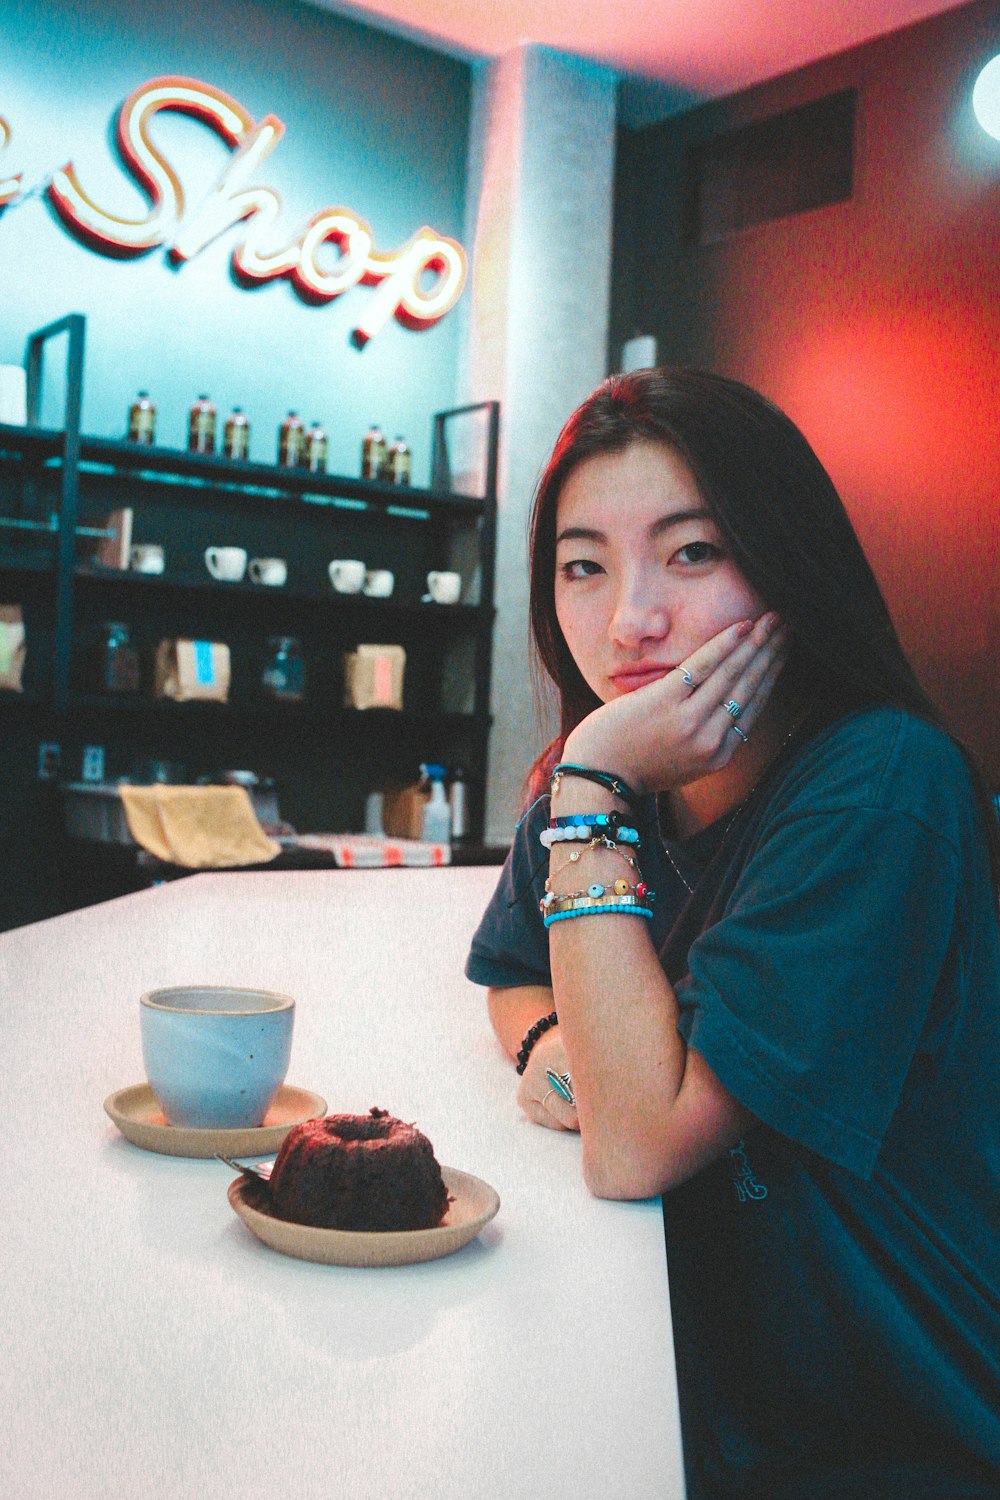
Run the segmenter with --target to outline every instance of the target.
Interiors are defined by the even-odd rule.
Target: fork
[[[266,1163],[262,1165],[250,1165],[242,1163],[220,1153],[215,1153],[216,1158],[240,1173],[253,1177],[268,1186],[274,1163]]]

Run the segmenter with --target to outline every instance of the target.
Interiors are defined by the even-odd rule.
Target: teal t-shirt
[[[1000,1496],[1000,943],[986,847],[964,760],[948,736],[898,710],[873,710],[848,717],[816,734],[775,767],[739,813],[681,843],[648,839],[639,863],[662,887],[652,935],[680,1002],[680,1032],[760,1123],[736,1147],[663,1199],[689,1500],[982,1500]],[[530,826],[474,939],[467,972],[481,984],[545,983],[547,960],[537,900],[547,863]],[[545,805],[526,820],[545,822]]]

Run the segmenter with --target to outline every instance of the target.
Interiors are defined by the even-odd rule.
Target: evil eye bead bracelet
[[[635,886],[622,876],[611,885],[594,882],[584,890],[560,895],[548,890],[538,904],[543,915],[552,915],[565,910],[590,908],[595,901],[600,901],[636,903],[643,906],[652,904],[655,894],[641,878]]]

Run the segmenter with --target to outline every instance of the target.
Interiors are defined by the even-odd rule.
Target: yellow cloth
[[[119,790],[132,839],[161,860],[189,868],[217,868],[263,863],[275,858],[282,846],[264,833],[254,813],[248,793],[240,786],[210,787],[155,785],[151,786],[120,785]]]

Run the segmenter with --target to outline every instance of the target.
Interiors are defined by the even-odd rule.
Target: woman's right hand
[[[639,793],[667,791],[724,768],[745,742],[733,730],[734,720],[724,706],[733,699],[740,706],[739,727],[748,737],[771,694],[787,654],[787,632],[775,613],[767,612],[754,623],[740,621],[721,630],[660,679],[601,705],[584,719],[565,740],[562,757],[565,761],[611,769]]]
[[[525,1113],[534,1123],[553,1129],[579,1131],[579,1122],[576,1109],[553,1088],[546,1075],[547,1069],[558,1075],[568,1073],[568,1063],[557,1026],[544,1033],[532,1048],[518,1091],[518,1102]]]

